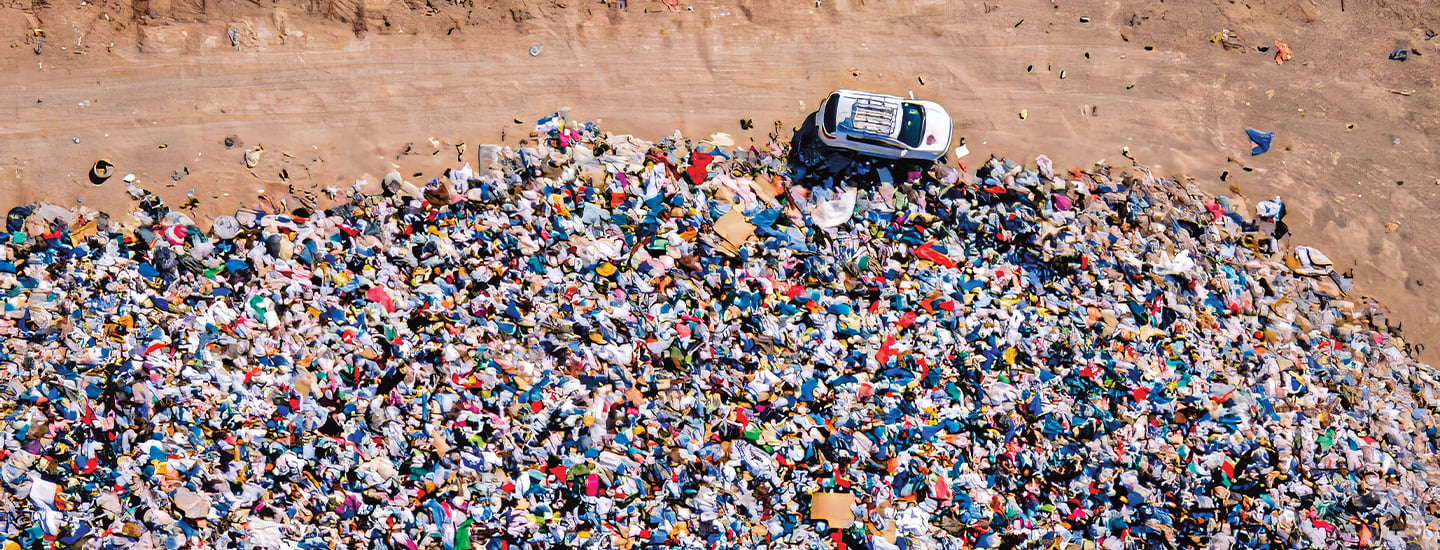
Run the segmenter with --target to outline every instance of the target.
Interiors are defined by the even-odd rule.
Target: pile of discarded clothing
[[[247,209],[205,223],[136,187],[137,209],[122,219],[91,210],[47,207],[12,209],[0,255],[4,383],[0,387],[0,548],[833,548],[1250,548],[1417,547],[1440,537],[1436,513],[1437,382],[1434,370],[1416,362],[1381,305],[1355,298],[1324,256],[1266,228],[1284,211],[1266,204],[1267,221],[1249,217],[1243,197],[1211,197],[1139,167],[1057,171],[1041,156],[1033,169],[995,157],[974,169],[852,161],[840,172],[791,178],[788,145],[777,139],[739,148],[727,139],[644,141],[553,116],[540,121],[533,142],[480,148],[476,160],[419,185],[394,174],[329,194],[331,202],[288,212]],[[811,509],[818,496],[848,498],[849,513]]]

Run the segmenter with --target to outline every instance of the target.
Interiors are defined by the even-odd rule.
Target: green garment
[[[472,547],[470,525],[474,522],[472,518],[467,518],[457,526],[455,533],[455,537],[453,546],[454,550],[470,550]]]

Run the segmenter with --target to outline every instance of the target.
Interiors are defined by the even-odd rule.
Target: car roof
[[[840,89],[833,94],[840,100],[837,106],[837,118],[848,121],[849,126],[845,131],[856,134],[894,139],[898,132],[903,100],[901,97],[854,90]]]

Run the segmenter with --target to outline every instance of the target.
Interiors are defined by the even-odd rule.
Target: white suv
[[[890,159],[909,159],[933,161],[945,155],[948,150],[952,132],[950,117],[943,107],[933,102],[845,89],[840,89],[831,94],[816,113],[814,122],[822,142],[828,146],[847,149],[873,156]]]

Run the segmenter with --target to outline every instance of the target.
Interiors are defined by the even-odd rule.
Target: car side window
[[[846,135],[847,139],[851,141],[875,146],[891,148],[895,148],[897,145],[878,139],[853,135]]]

